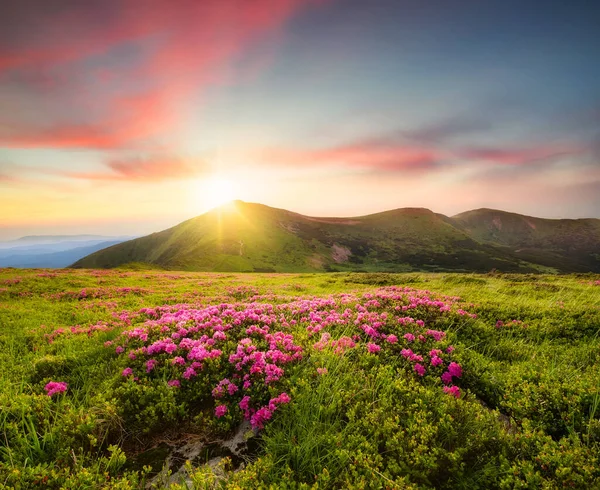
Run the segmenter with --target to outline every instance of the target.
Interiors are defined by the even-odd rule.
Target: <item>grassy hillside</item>
[[[545,219],[532,217],[490,209],[479,209],[453,216],[453,221],[474,239],[480,242],[508,247],[525,260],[529,260],[552,267],[576,271],[600,271],[600,219]]]
[[[118,270],[0,270],[0,488],[167,488],[176,489],[335,488],[395,489],[600,488],[600,386],[598,376],[600,356],[600,276],[432,274],[232,274]]]
[[[75,263],[76,268],[110,268],[134,262],[153,264],[169,269],[205,271],[224,271],[291,272],[337,270],[389,271],[416,270],[451,270],[488,271],[494,268],[505,271],[534,271],[536,267],[517,256],[510,250],[475,241],[448,218],[425,209],[401,209],[357,218],[314,218],[258,204],[250,204],[236,201],[167,230],[121,244],[93,254]]]

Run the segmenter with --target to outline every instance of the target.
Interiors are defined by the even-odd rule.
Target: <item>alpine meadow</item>
[[[600,490],[600,2],[579,1],[491,0],[4,0],[0,6],[0,490]]]

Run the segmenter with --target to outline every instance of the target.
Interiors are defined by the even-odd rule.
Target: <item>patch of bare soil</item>
[[[347,262],[352,254],[349,248],[337,244],[333,244],[332,249],[332,256],[333,260],[337,263],[342,263]]]

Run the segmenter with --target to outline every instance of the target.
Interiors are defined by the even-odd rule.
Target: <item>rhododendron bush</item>
[[[459,298],[451,297],[439,298],[429,292],[397,287],[389,287],[361,295],[344,294],[321,298],[299,299],[278,303],[223,303],[202,308],[184,304],[141,309],[134,315],[136,322],[107,346],[123,359],[124,367],[118,384],[168,387],[175,391],[170,399],[179,406],[187,401],[186,410],[194,410],[213,402],[215,418],[237,420],[240,416],[249,421],[254,429],[262,429],[280,407],[290,402],[290,396],[284,390],[290,385],[288,372],[301,362],[307,362],[313,352],[326,350],[340,356],[353,351],[358,355],[379,355],[431,383],[438,383],[444,392],[458,398],[461,390],[454,384],[461,378],[461,366],[453,361],[453,347],[446,341],[446,332],[432,328],[443,322],[458,322],[477,317],[456,306]],[[165,420],[149,420],[145,407],[137,405],[132,415],[146,430]],[[125,400],[139,389],[122,387],[118,391]],[[149,396],[148,403],[156,403],[155,399]],[[140,419],[140,408],[145,417]]]

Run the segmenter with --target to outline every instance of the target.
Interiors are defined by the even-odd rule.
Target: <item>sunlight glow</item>
[[[238,185],[233,181],[216,175],[209,178],[199,181],[195,189],[197,202],[203,209],[211,209],[222,205],[235,199],[238,191]]]

